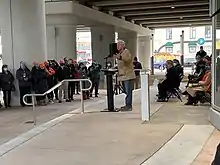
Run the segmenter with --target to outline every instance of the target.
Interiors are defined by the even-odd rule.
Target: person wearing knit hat
[[[32,81],[31,76],[31,71],[28,69],[23,61],[20,62],[20,67],[16,72],[16,77],[18,81],[20,94],[20,102],[21,106],[25,107],[25,103],[23,101],[23,96],[27,94],[30,94],[31,92]],[[31,97],[28,97],[27,100],[28,103],[31,103]]]
[[[58,82],[62,82],[64,80],[69,79],[69,68],[65,65],[65,61],[63,60],[61,60],[59,61],[60,65],[59,69],[57,71],[57,76]],[[66,100],[66,102],[70,102],[71,101],[68,96],[68,82],[63,82],[61,86],[57,89],[59,89],[59,103],[62,103],[63,99],[62,95],[64,92],[64,97]]]

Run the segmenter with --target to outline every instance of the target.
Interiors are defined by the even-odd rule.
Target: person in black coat
[[[167,92],[170,90],[171,90],[176,87],[176,86],[178,79],[178,75],[174,67],[173,62],[174,61],[168,60],[166,63],[167,67],[167,71],[166,78],[161,81],[158,85],[158,92],[159,90],[158,100],[156,101],[161,102],[165,101],[165,100],[167,96]]]
[[[69,79],[70,71],[69,69],[65,64],[64,60],[61,60],[60,62],[60,66],[58,70],[57,69],[57,74],[58,82],[61,82],[66,79]],[[62,93],[64,93],[64,96],[66,100],[66,102],[70,102],[71,101],[69,97],[68,96],[68,82],[63,82],[61,86],[59,88],[59,103],[62,103],[63,98],[62,97]]]
[[[183,67],[181,66],[179,60],[175,59],[173,61],[174,67],[176,71],[176,73],[178,76],[178,80],[176,86],[176,88],[179,88],[180,86],[180,84],[184,75]]]
[[[14,81],[14,77],[10,71],[9,72],[8,67],[7,65],[3,65],[2,68],[2,72],[0,76],[1,88],[3,92],[3,97],[4,103],[6,108],[11,107],[11,92],[15,90],[15,87],[13,83]]]
[[[200,48],[200,52],[199,50],[196,54],[196,59],[199,55],[202,59],[203,58],[208,55],[207,54],[204,50],[202,45]]]
[[[93,90],[95,87],[95,97],[98,97],[99,90],[100,76],[102,67],[101,64],[97,63],[98,62],[93,61],[91,66],[88,68],[89,76],[90,79],[92,83],[92,86],[90,90],[90,97],[92,97]]]
[[[71,59],[68,60],[68,65],[67,66],[69,69],[69,79],[75,79],[75,75],[76,71],[75,67],[73,63],[73,60]],[[75,87],[75,82],[69,82],[68,85],[68,95],[70,100],[73,100],[73,96],[75,89],[74,85]]]
[[[23,101],[23,96],[26,94],[30,94],[31,92],[31,88],[32,84],[31,79],[32,81],[31,77],[31,73],[29,69],[28,69],[23,61],[20,62],[20,67],[16,72],[16,77],[18,80],[20,95],[20,102],[21,106],[25,106],[24,102]],[[31,99],[29,96],[27,99],[27,102],[31,103]]]
[[[140,71],[135,71],[135,75],[136,77],[134,82],[135,88],[136,89],[140,88],[139,87],[140,79]],[[134,69],[142,69],[142,65],[141,64],[138,60],[137,57],[134,57],[133,66],[134,64]]]
[[[84,63],[80,63],[79,66],[78,70],[79,72],[79,78],[82,79],[87,79],[89,74],[88,71],[88,70],[85,64]],[[84,100],[90,99],[90,91],[83,91],[83,96]],[[84,89],[88,87],[88,85],[89,87],[88,82],[83,82],[82,85],[83,90]]]
[[[41,94],[45,93],[48,89],[47,78],[47,74],[45,70],[45,66],[44,64],[40,64],[39,67],[40,68],[36,68],[35,77],[35,85],[34,83],[35,89],[35,93],[37,94]],[[39,105],[46,105],[46,96],[39,96],[38,98],[37,96],[37,101]]]

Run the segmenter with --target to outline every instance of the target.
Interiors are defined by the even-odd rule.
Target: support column
[[[115,31],[114,27],[108,26],[106,27],[91,27],[91,32],[92,50],[92,56],[93,60],[95,60],[104,66],[105,65],[105,61],[104,58],[109,55],[109,45],[114,42],[115,42]]]
[[[120,39],[124,41],[125,41],[126,45],[126,47],[130,52],[133,57],[137,56],[137,33],[130,31],[132,32],[125,32],[121,33],[121,31],[118,35],[118,39]]]
[[[138,58],[142,65],[144,69],[148,69],[150,68],[150,64],[151,50],[151,41],[150,36],[139,36],[138,39]]]
[[[19,0],[13,1],[15,0],[9,0],[10,23],[11,35],[12,50],[12,54],[4,54],[4,48],[3,51],[3,62],[9,65],[9,68],[13,68],[14,71],[20,66],[19,61],[25,61],[28,65],[32,65],[33,61],[37,61],[42,62],[47,59],[46,44],[46,33],[45,10],[45,2],[42,0]],[[4,38],[3,40],[3,47],[4,45]]]
[[[183,67],[184,63],[184,31],[182,31],[182,34],[180,36],[180,51],[181,53],[180,62]]]
[[[92,59],[96,61],[102,65],[102,67],[105,67],[105,60],[104,58],[108,56],[110,52],[109,51],[109,47],[110,43],[114,43],[115,41],[115,31],[114,27],[110,26],[102,26],[100,27],[91,27],[91,32],[92,50]],[[105,83],[104,82],[104,76],[105,75],[101,74],[101,83],[100,85],[103,89]]]
[[[47,59],[46,44],[46,33],[45,10],[45,4],[44,0],[5,0],[0,3],[2,8],[0,17],[0,23],[2,30],[3,59],[3,63],[8,65],[10,71],[15,75],[16,70],[20,67],[20,61],[25,61],[29,69],[32,65],[33,61],[43,62]],[[17,82],[15,80],[16,91],[12,93],[12,105],[19,105],[19,90],[17,86]]]
[[[65,57],[73,59],[77,59],[76,50],[76,27],[74,26],[67,26],[61,27],[51,26],[47,26],[47,37],[48,55],[48,59],[54,59],[59,60],[64,58]]]

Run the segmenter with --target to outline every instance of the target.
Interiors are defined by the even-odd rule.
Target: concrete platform
[[[36,127],[12,140],[5,143],[0,146],[0,164],[3,165],[33,165],[95,165],[135,165],[143,164],[150,165],[159,165],[157,160],[165,165],[173,165],[169,162],[174,162],[179,165],[186,165],[194,161],[208,140],[214,128],[208,123],[208,113],[209,107],[186,107],[176,99],[172,99],[170,103],[155,103],[155,99],[156,89],[151,88],[151,113],[152,117],[150,122],[144,123],[140,120],[140,94],[137,90],[134,94],[134,112],[103,113],[99,112],[106,107],[105,96],[99,100],[92,100],[87,103],[86,114],[81,115],[79,109],[74,109],[63,115],[44,124],[40,124]],[[124,101],[124,95],[116,96],[116,107],[122,106]],[[66,104],[60,107],[52,105],[58,109],[67,110]],[[182,161],[180,154],[185,153],[184,159]],[[43,121],[39,116],[39,123]],[[51,106],[44,108],[52,109]],[[187,152],[189,148],[192,152]],[[179,151],[179,154],[174,152]]]

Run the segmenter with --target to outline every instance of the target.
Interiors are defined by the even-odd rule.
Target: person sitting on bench
[[[158,100],[156,101],[160,102],[164,102],[166,100],[167,96],[167,92],[170,90],[171,90],[176,87],[176,85],[178,82],[178,75],[174,67],[173,62],[174,61],[168,60],[166,63],[167,69],[167,73],[165,79],[161,80],[159,84],[158,85],[158,92],[159,90]]]
[[[179,60],[175,59],[173,61],[174,67],[178,76],[179,80],[178,78],[178,81],[176,85],[176,88],[179,89],[180,85],[181,82],[184,76],[183,68],[180,63]]]
[[[188,102],[184,105],[197,105],[198,101],[198,99],[196,97],[196,93],[199,92],[206,91],[208,87],[209,88],[210,88],[211,80],[211,73],[210,69],[207,69],[202,79],[202,80],[197,83],[190,83],[188,87],[186,88],[186,92],[188,96]]]

